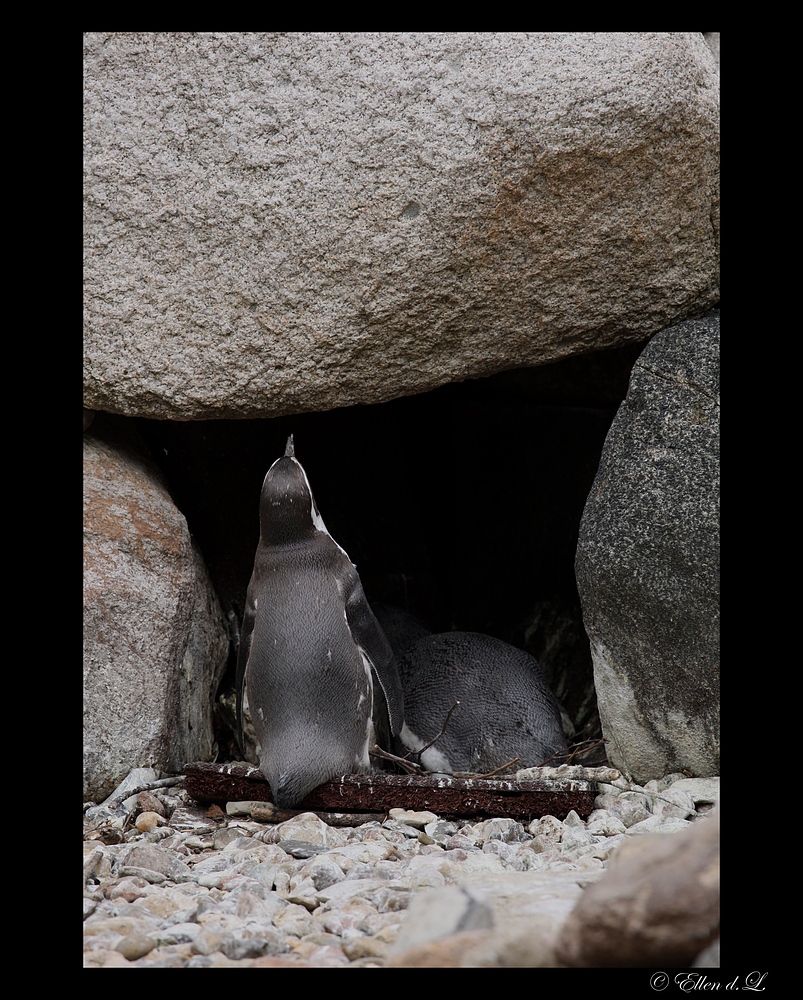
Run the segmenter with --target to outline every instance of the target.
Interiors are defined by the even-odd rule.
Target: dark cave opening
[[[531,369],[518,369],[379,404],[253,420],[168,421],[137,419],[136,427],[162,471],[200,549],[225,612],[240,623],[258,537],[258,499],[265,474],[293,433],[296,456],[305,468],[325,524],[358,568],[368,599],[412,611],[431,631],[465,630],[487,633],[533,653],[578,729],[586,738],[599,736],[591,663],[574,578],[574,558],[580,521],[608,429],[627,388],[631,368],[644,346],[644,342]],[[233,656],[220,690],[234,689]]]

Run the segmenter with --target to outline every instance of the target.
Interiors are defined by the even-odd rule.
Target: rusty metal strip
[[[594,782],[570,779],[525,781],[383,774],[353,775],[339,777],[318,786],[297,807],[314,811],[349,812],[380,812],[395,808],[414,810],[428,810],[441,816],[534,818],[550,814],[562,820],[572,809],[584,820],[593,812],[596,789]],[[270,788],[258,768],[240,764],[213,764],[197,762],[185,766],[185,788],[196,801],[222,804],[231,801],[272,801]]]

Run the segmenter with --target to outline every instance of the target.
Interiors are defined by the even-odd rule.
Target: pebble
[[[137,830],[141,833],[146,833],[151,831],[164,822],[161,815],[154,811],[144,811],[138,816],[135,823]]]
[[[622,844],[649,833],[667,833],[687,827],[719,804],[719,779],[671,774],[640,787],[610,769],[600,773],[594,812],[585,820],[572,810],[564,819],[546,815],[524,823],[510,818],[454,819],[426,811],[391,810],[386,814],[332,817],[332,823],[311,812],[290,815],[265,808],[265,803],[228,803],[226,810],[193,803],[179,783],[166,781],[150,769],[137,769],[102,805],[84,803],[84,968],[369,967],[400,964],[405,947],[426,948],[443,937],[494,926],[503,936],[510,927],[510,948],[514,947],[517,916],[538,917],[555,930],[568,914],[583,886],[600,877]],[[581,777],[556,767],[555,778]]]

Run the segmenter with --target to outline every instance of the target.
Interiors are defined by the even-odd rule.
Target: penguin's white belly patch
[[[420,762],[428,771],[451,773],[455,770],[447,756],[433,746],[425,750],[420,756]],[[425,740],[411,730],[405,723],[401,731],[400,737],[401,741],[408,750],[418,755],[426,744]]]

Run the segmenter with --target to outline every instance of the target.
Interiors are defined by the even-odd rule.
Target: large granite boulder
[[[603,878],[587,887],[562,926],[556,942],[556,957],[569,967],[623,967],[688,968],[720,937],[720,825],[718,809],[713,815],[697,821],[682,832],[638,836],[624,843],[613,857]]]
[[[671,323],[713,307],[719,299],[719,78],[717,62],[702,32],[88,32],[84,34],[85,260],[85,407],[121,414],[178,419],[271,416],[388,400],[460,380],[639,341]]]
[[[668,773],[686,770],[697,776],[718,775],[719,770],[719,311],[681,323],[655,335],[634,366],[627,395],[613,422],[581,521],[575,566],[585,626],[590,640],[600,718],[609,761],[641,783]]]
[[[191,538],[185,518],[175,506],[157,470],[127,436],[95,434],[103,421],[97,419],[84,437],[84,799],[98,801],[107,796],[134,767],[150,767],[175,773],[188,761],[209,759],[214,751],[213,712],[215,694],[228,658],[229,639],[225,621],[202,558]]]

